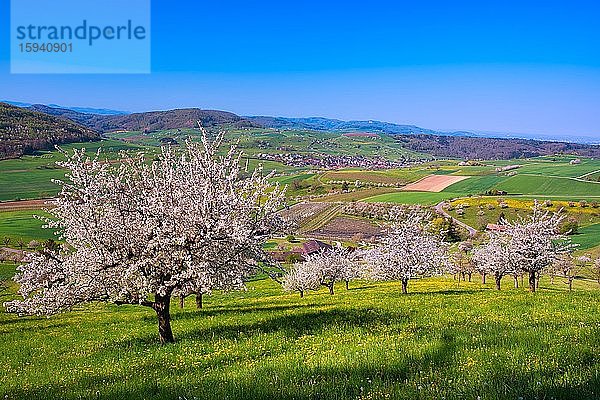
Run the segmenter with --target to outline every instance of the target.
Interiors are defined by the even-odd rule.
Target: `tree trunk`
[[[196,303],[197,309],[202,309],[203,305],[203,296],[202,292],[197,292],[196,295]]]
[[[568,281],[568,285],[569,291],[572,291],[572,288],[573,278],[569,278]]]
[[[463,282],[466,281],[466,276],[465,272],[461,272]]]
[[[471,282],[472,278],[472,273],[468,273],[468,281]]]
[[[159,337],[161,344],[169,343],[173,343],[175,341],[173,335],[171,327],[170,318],[170,305],[171,295],[162,296],[157,294],[155,296],[155,300],[152,307],[156,311],[158,322]]]
[[[301,289],[299,292],[300,296],[300,298],[303,298],[304,297],[304,293]]]
[[[522,274],[520,275],[521,279],[521,286],[524,286],[524,274]]]
[[[403,294],[407,294],[407,291],[408,279],[402,279],[402,292]]]
[[[185,296],[181,295],[180,297],[179,295],[179,306],[182,310],[184,308],[185,300]]]
[[[534,271],[530,271],[532,272],[529,272],[529,291],[531,292],[535,292],[536,290],[536,274]]]
[[[541,276],[541,272],[538,272],[536,275],[536,289],[539,289],[539,287]]]
[[[332,283],[328,285],[330,295],[334,295],[334,282],[332,282]]]
[[[554,281],[555,277],[554,274],[551,274],[550,277],[550,281],[551,285],[554,285],[555,282]]]
[[[345,284],[346,290],[349,290],[349,281],[347,280],[346,279]]]
[[[484,284],[485,286],[486,282],[486,273],[482,273],[482,284]]]
[[[519,288],[519,285],[518,276],[514,275],[516,276],[512,276],[514,277],[514,286],[515,288]]]
[[[495,282],[496,288],[497,290],[501,290],[501,282],[502,276],[495,276]]]

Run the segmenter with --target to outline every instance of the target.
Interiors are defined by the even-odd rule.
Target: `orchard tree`
[[[504,261],[516,274],[524,273],[529,276],[529,290],[535,292],[539,278],[544,269],[552,265],[559,255],[572,251],[573,246],[567,237],[559,232],[564,216],[559,213],[551,213],[542,210],[536,201],[532,213],[529,217],[521,217],[512,222],[502,220],[503,230],[489,232],[491,242],[506,242],[506,250],[503,254]]]
[[[466,281],[466,275],[470,283],[471,281],[472,275],[477,269],[472,257],[471,252],[473,248],[473,243],[469,241],[465,241],[458,244],[457,249],[450,257],[450,266],[452,274],[458,276],[459,282],[462,276],[462,281]],[[485,271],[482,275],[482,283],[485,283]]]
[[[596,276],[597,283],[600,284],[600,257],[595,259],[592,265],[592,269],[594,272],[594,273]]]
[[[170,303],[173,295],[208,279],[213,283],[233,282],[240,283],[246,270],[238,266],[264,257],[262,245],[267,235],[282,228],[282,221],[276,212],[284,201],[284,190],[270,184],[260,168],[248,173],[240,164],[241,155],[233,145],[223,156],[218,151],[225,133],[220,133],[212,143],[203,130],[201,143],[186,142],[185,148],[179,152],[169,147],[163,147],[159,156],[149,163],[141,153],[135,156],[123,153],[118,163],[100,161],[100,152],[89,158],[84,149],[75,151],[59,164],[69,171],[58,198],[50,202],[54,207],[48,210],[53,216],[46,226],[59,230],[66,246],[51,250],[47,248],[31,256],[28,263],[20,267],[15,279],[20,285],[19,292],[23,299],[5,303],[7,310],[20,314],[51,315],[83,303],[97,301],[148,306],[156,312],[161,343],[174,341],[170,321]]]
[[[447,255],[447,246],[442,241],[440,236],[432,232],[425,224],[428,216],[421,212],[413,211],[403,216],[399,216],[397,221],[389,228],[387,232],[373,248],[366,252],[366,259],[369,270],[369,276],[376,280],[399,280],[402,284],[402,293],[407,293],[407,286],[410,279],[434,275],[440,273],[448,267]]]
[[[315,268],[311,268],[304,263],[297,263],[284,275],[282,283],[284,290],[289,291],[294,291],[298,292],[301,298],[304,297],[305,292],[318,289],[320,285],[319,277]]]
[[[555,271],[559,273],[566,280],[565,282],[568,286],[569,291],[572,291],[572,285],[575,278],[577,274],[580,270],[582,266],[579,262],[579,260],[575,260],[571,254],[566,253],[561,255],[555,260],[554,267]]]
[[[488,274],[494,276],[495,286],[497,290],[501,290],[501,280],[506,275],[513,275],[514,271],[509,261],[508,247],[505,236],[497,235],[493,235],[488,243],[475,249],[473,253],[473,259],[476,265],[476,268],[483,274]]]
[[[336,282],[347,281],[356,277],[357,264],[358,262],[355,252],[338,244],[330,249],[324,249],[319,252],[307,256],[305,262],[299,263],[298,268],[304,271],[305,276],[315,276],[320,286],[328,287],[330,295],[334,295],[334,286]]]

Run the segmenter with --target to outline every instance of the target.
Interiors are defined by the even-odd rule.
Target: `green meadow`
[[[362,201],[369,202],[378,202],[404,204],[415,204],[432,205],[444,200],[449,200],[461,196],[461,194],[445,192],[421,192],[397,191],[397,192],[378,195],[366,198]]]
[[[217,291],[204,299],[204,309],[197,310],[192,296],[181,310],[173,299],[171,307],[176,344],[159,345],[155,314],[150,308],[93,303],[52,317],[21,317],[4,312],[1,303],[17,298],[17,285],[12,281],[17,265],[0,262],[0,399],[233,399],[482,399],[600,399],[600,286],[589,269],[576,278],[572,293],[558,277],[553,284],[543,275],[539,292],[529,293],[526,287],[515,288],[512,277],[503,279],[501,292],[493,289],[492,278],[484,286],[479,275],[473,275],[473,282],[459,282],[447,276],[410,281],[408,295],[402,295],[400,282],[351,281],[349,291],[339,284],[333,297],[323,289],[300,298],[297,293],[285,293],[278,283],[260,274],[247,281],[247,290],[224,293]],[[544,157],[528,160],[489,161],[482,166],[458,166],[457,160],[440,160],[406,168],[382,171],[347,169],[336,171],[315,171],[310,167],[293,167],[271,161],[258,161],[255,154],[280,152],[279,147],[306,153],[357,155],[379,154],[390,159],[419,155],[400,148],[388,137],[350,137],[318,132],[239,130],[229,140],[237,140],[247,155],[250,169],[262,163],[266,171],[276,170],[273,180],[287,186],[291,201],[305,195],[320,195],[313,200],[340,203],[357,201],[431,205],[451,199],[470,204],[461,218],[454,209],[449,213],[475,227],[482,222],[495,222],[502,211],[509,218],[526,211],[534,197],[579,200],[600,198],[600,184],[571,179],[600,169],[600,162],[586,159],[572,166],[569,157]],[[57,152],[44,152],[14,160],[0,161],[0,201],[54,196],[59,188],[49,180],[62,178],[65,172],[54,166],[63,157]],[[155,150],[161,138],[173,137],[180,141],[198,134],[197,130],[166,130],[146,136],[138,132],[120,133],[102,142],[63,146],[67,149],[85,147],[93,151],[105,146],[107,158],[113,159],[119,151]],[[40,210],[0,211],[0,238],[10,238],[9,247],[17,247],[17,241],[44,240],[55,236],[32,215],[46,215]],[[600,216],[596,208],[575,205],[566,211],[580,222],[579,234],[571,236],[583,252],[598,253],[600,241]],[[411,182],[429,174],[470,175],[440,192],[410,192],[376,185]],[[342,209],[343,204],[334,204],[304,223],[309,228]],[[372,184],[343,194],[335,180],[359,181]],[[522,164],[513,176],[495,172],[495,166]],[[470,197],[491,189],[507,190],[509,196]],[[292,247],[286,239],[272,239],[265,248]],[[497,206],[501,197],[510,205],[506,210]]]
[[[207,297],[203,310],[196,310],[191,298],[182,311],[173,303],[173,325],[177,343],[163,346],[158,344],[154,311],[137,306],[89,305],[55,317],[19,317],[0,312],[1,373],[0,396],[5,399],[79,398],[110,399],[383,399],[387,398],[426,399],[518,399],[550,398],[569,399],[595,398],[600,384],[600,364],[597,360],[600,340],[599,290],[581,290],[597,283],[577,280],[575,292],[565,292],[566,284],[542,282],[543,290],[533,294],[512,287],[512,279],[504,281],[504,291],[491,290],[492,284],[458,282],[445,278],[411,281],[408,295],[401,295],[399,283],[352,282],[348,292],[340,285],[332,297],[324,289],[301,298],[296,294],[286,294],[272,280],[259,278],[249,282],[247,292],[217,293]],[[7,279],[14,270],[14,265],[0,265],[0,278]],[[1,294],[4,301],[13,298],[14,284],[9,283]]]
[[[27,155],[17,159],[0,160],[0,201],[27,199],[48,198],[56,195],[59,187],[51,181],[55,179],[64,179],[65,171],[57,166],[55,162],[64,160],[64,156],[57,151],[45,151],[32,155]],[[98,149],[102,147],[102,158],[115,159],[120,151],[134,151],[143,150],[140,146],[112,140],[104,140],[97,142],[70,144],[61,146],[62,150],[69,151],[75,148],[85,148],[93,156]]]
[[[31,240],[38,240],[55,239],[57,238],[51,229],[46,229],[42,228],[45,222],[33,216],[44,217],[48,217],[48,214],[40,210],[19,210],[17,211],[0,211],[0,239],[9,238],[11,242],[12,247],[16,247],[18,241],[21,240],[27,245]]]

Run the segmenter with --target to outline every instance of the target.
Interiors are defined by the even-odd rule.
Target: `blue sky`
[[[179,1],[153,0],[152,7],[152,73],[145,75],[10,75],[9,70],[9,5],[3,0],[0,6],[0,99],[122,109],[130,111],[191,107],[222,109],[245,115],[320,116],[347,119],[376,119],[440,129],[458,129],[568,135],[600,136],[600,28],[597,20],[600,13],[600,4],[593,1],[394,1],[345,2],[328,1],[278,2],[264,1]]]

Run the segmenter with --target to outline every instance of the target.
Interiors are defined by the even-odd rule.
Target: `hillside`
[[[378,133],[397,134],[425,134],[438,135],[442,134],[449,135],[462,135],[466,132],[452,132],[454,133],[441,132],[412,125],[404,125],[378,121],[346,121],[319,117],[297,118],[274,117],[264,116],[252,116],[247,118],[259,124],[264,127],[279,129],[304,129],[324,131],[337,131],[341,132],[358,131]]]
[[[87,113],[76,111],[72,108],[63,108],[39,104],[35,104],[27,107],[27,109],[71,120],[99,132],[108,132],[118,130],[151,132],[163,130],[185,128],[196,128],[198,121],[205,127],[228,125],[235,128],[250,127],[258,127],[256,123],[230,112],[215,110],[204,110],[196,108],[155,111],[127,114],[101,114]]]
[[[29,110],[2,103],[0,103],[0,159],[19,157],[37,150],[48,149],[58,144],[87,141],[98,140],[101,136],[93,130],[79,125],[73,122],[43,113]]]
[[[524,139],[509,139],[441,136],[437,135],[420,135],[399,135],[395,137],[399,144],[408,149],[433,155],[439,157],[448,157],[466,159],[512,159],[564,153],[590,157],[600,157],[600,146],[574,143],[543,141]]]
[[[510,159],[564,153],[590,157],[600,157],[600,147],[596,145],[514,138],[500,138],[482,137],[475,133],[462,131],[444,132],[411,125],[403,125],[378,121],[347,121],[317,117],[299,118],[291,118],[262,116],[242,117],[229,112],[194,108],[115,115],[105,115],[84,113],[65,108],[38,105],[29,105],[27,109],[70,120],[99,132],[123,131],[154,132],[165,130],[195,128],[199,122],[206,127],[225,126],[229,128],[243,128],[250,127],[321,132],[335,134],[354,132],[364,132],[388,135],[396,140],[397,146],[405,149],[438,157],[446,157],[466,159]]]
[[[102,116],[97,115],[91,120],[86,122],[86,126],[104,132],[116,130],[141,131],[149,132],[168,129],[187,128],[196,128],[199,121],[203,126],[208,127],[230,124],[237,128],[242,127],[252,127],[257,125],[250,121],[230,112],[211,110],[203,110],[195,108],[188,109],[179,109],[164,111],[154,111],[124,115]]]

